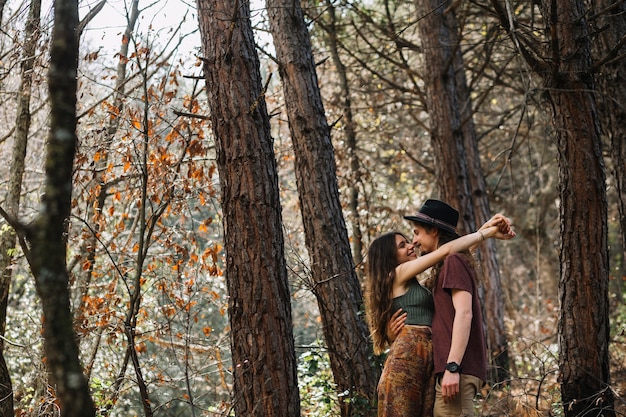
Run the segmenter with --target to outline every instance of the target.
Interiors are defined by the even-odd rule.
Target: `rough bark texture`
[[[250,21],[249,3],[226,0],[197,0],[205,65],[204,69],[217,152],[217,161],[221,186],[226,257],[226,276],[229,295],[229,311],[234,387],[234,411],[239,416],[300,416],[300,408],[289,292],[284,252],[284,245],[276,163],[273,151],[268,115],[262,91],[262,84]]]
[[[610,387],[608,346],[609,342],[608,289],[609,266],[608,261],[607,203],[605,186],[605,171],[601,151],[600,128],[594,93],[595,86],[591,66],[590,40],[583,1],[579,0],[541,2],[545,21],[549,23],[552,61],[550,71],[543,74],[547,93],[546,97],[552,112],[558,149],[561,233],[560,252],[561,268],[559,286],[561,308],[558,329],[560,346],[559,365],[561,376],[561,394],[566,416],[597,415],[614,416],[613,406],[614,398]]]
[[[622,272],[626,258],[626,133],[623,128],[626,124],[626,66],[623,58],[626,48],[623,44],[623,38],[626,34],[626,3],[614,0],[600,0],[590,3],[595,9],[592,14],[598,16],[594,24],[599,33],[594,49],[596,60],[595,65],[599,67],[598,76],[600,94],[598,100],[599,110],[604,132],[610,139],[611,153],[614,183],[616,187],[618,201],[619,223],[621,228]],[[618,288],[615,292],[618,302],[623,302],[622,290],[623,282],[619,278],[613,281]]]
[[[432,143],[435,155],[435,170],[441,198],[457,208],[461,213],[459,229],[462,234],[473,231],[491,216],[486,186],[480,163],[475,127],[473,123],[471,98],[465,75],[458,26],[451,1],[427,0],[416,0],[418,15],[424,17],[419,20],[419,24],[425,59],[428,64],[428,70],[425,75],[425,85]],[[485,327],[490,364],[489,376],[492,382],[502,382],[507,378],[509,369],[506,333],[504,323],[504,303],[494,240],[483,245],[479,254],[482,281]]]
[[[17,103],[16,127],[12,152],[8,192],[5,200],[6,212],[16,220],[19,212],[28,136],[31,122],[30,105],[32,82],[32,72],[37,44],[39,39],[39,22],[41,11],[41,0],[35,0],[30,3],[29,16],[24,31],[24,44],[22,64],[20,69],[21,79]],[[0,290],[0,335],[5,336],[8,299],[13,270],[10,266],[13,260],[11,249],[15,249],[16,241],[16,235],[14,229],[7,229],[0,237],[0,269],[1,273]],[[5,416],[13,415],[13,395],[11,378],[4,357],[4,339],[0,339],[0,415]]]
[[[64,237],[71,206],[73,161],[76,143],[76,102],[78,51],[76,28],[78,21],[78,0],[56,0],[54,4],[54,26],[52,38],[49,75],[50,107],[50,129],[45,168],[46,174],[45,191],[40,212],[28,233],[31,244],[32,273],[35,277],[37,291],[41,299],[43,314],[43,332],[46,361],[55,390],[60,402],[62,416],[95,416],[95,410],[80,363],[71,314],[66,265],[66,244]]]
[[[341,404],[342,416],[357,415],[362,416],[375,413],[371,406],[376,398],[377,373],[370,362],[371,349],[367,325],[359,314],[362,302],[361,288],[355,271],[346,228],[339,199],[334,154],[318,84],[308,31],[306,27],[299,1],[285,0],[267,0],[266,4],[270,21],[270,26],[276,49],[295,157],[295,170],[305,234],[305,239],[311,262],[312,290],[317,298],[335,382],[339,393],[347,393]]]

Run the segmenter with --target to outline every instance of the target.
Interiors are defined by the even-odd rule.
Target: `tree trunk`
[[[589,80],[569,80],[555,84],[551,89],[549,100],[553,113],[559,150],[559,177],[561,204],[560,208],[561,226],[560,259],[561,269],[559,285],[561,308],[559,324],[561,387],[566,416],[579,416],[583,414],[612,415],[606,409],[613,406],[613,396],[610,388],[608,346],[609,342],[608,291],[607,203],[606,199],[604,166],[602,159],[598,120],[592,91],[593,87]]]
[[[602,120],[603,129],[610,140],[610,152],[612,160],[614,183],[616,187],[621,237],[622,266],[626,257],[626,133],[623,128],[626,124],[626,68],[623,57],[624,46],[618,47],[626,32],[626,4],[620,1],[610,0],[600,0],[590,3],[595,9],[592,14],[598,16],[595,25],[599,30],[600,35],[595,43],[594,48],[597,63],[601,66],[597,72],[600,93],[599,102],[599,113]],[[614,281],[618,290],[614,292],[619,303],[623,302],[622,287],[622,280],[619,275]]]
[[[451,2],[434,0],[417,0],[418,15],[423,17],[418,21],[428,69],[425,76],[425,84],[431,136],[435,157],[435,171],[442,199],[459,209],[460,215],[459,231],[464,234],[472,231],[491,216],[486,186],[480,163],[476,133],[472,117],[472,103],[464,71],[459,29]],[[484,294],[482,298],[490,367],[489,378],[496,383],[504,381],[508,377],[509,364],[506,333],[504,325],[504,303],[494,241],[489,241],[479,253]]]
[[[364,258],[363,237],[361,229],[361,218],[359,212],[359,185],[361,181],[359,159],[357,153],[357,145],[356,122],[354,121],[350,86],[348,80],[347,70],[340,56],[337,36],[339,29],[337,25],[336,8],[330,0],[326,0],[326,13],[328,17],[328,22],[324,24],[328,47],[339,81],[339,87],[338,98],[344,132],[350,174],[347,185],[348,207],[352,234],[351,239],[353,258],[355,265],[362,265]],[[357,268],[357,273],[361,272],[361,268]]]
[[[30,106],[32,83],[32,73],[40,30],[39,22],[41,11],[41,0],[33,0],[30,5],[29,15],[24,31],[24,45],[21,69],[21,82],[18,95],[17,106],[16,128],[12,152],[8,191],[5,201],[7,214],[17,219],[19,215],[19,211],[23,177],[25,169],[25,161],[28,138],[31,123]],[[14,229],[7,229],[0,237],[0,269],[2,276],[0,283],[0,335],[4,337],[6,328],[6,315],[13,268],[10,268],[13,258],[11,249],[15,248],[16,242],[16,235]],[[4,357],[4,339],[0,339],[0,415],[5,416],[13,415],[13,395],[11,378]]]
[[[609,336],[608,286],[609,276],[607,210],[605,171],[602,155],[599,118],[596,106],[594,71],[592,66],[590,34],[583,0],[541,0],[540,9],[546,26],[543,32],[548,39],[532,39],[515,29],[517,24],[498,0],[492,0],[492,4],[501,24],[509,33],[514,43],[533,70],[543,78],[545,95],[553,120],[554,133],[558,148],[560,211],[560,277],[559,284],[560,310],[558,332],[560,348],[559,363],[562,402],[565,416],[595,415],[614,416],[614,396],[610,386],[608,345],[610,341]],[[533,43],[545,45],[545,59],[525,46]]]
[[[606,198],[605,171],[601,151],[600,128],[594,95],[595,85],[593,78],[589,35],[583,0],[557,1],[542,1],[541,10],[551,36],[549,53],[552,59],[549,71],[543,73],[547,101],[552,114],[558,150],[561,231],[559,292],[561,307],[558,329],[560,346],[559,363],[562,399],[566,416],[595,415],[614,416],[614,398],[610,386],[608,345],[609,340],[608,291],[609,266],[608,258],[607,202]]]
[[[28,233],[31,244],[31,265],[43,311],[43,332],[46,361],[61,407],[61,415],[69,417],[95,416],[95,411],[88,385],[82,371],[70,307],[70,303],[66,265],[66,246],[65,237],[71,206],[73,163],[75,148],[77,143],[76,130],[76,104],[78,49],[76,29],[78,22],[78,0],[55,0],[54,5],[54,26],[51,45],[50,67],[48,76],[50,96],[50,126],[45,169],[46,173],[45,192],[42,202],[43,206]]]
[[[259,66],[250,21],[250,4],[246,1],[234,3],[228,0],[197,0],[204,57],[204,69],[217,152],[217,162],[221,186],[226,257],[226,274],[229,297],[229,313],[234,386],[234,409],[237,416],[300,416],[300,410],[293,331],[290,306],[290,296],[284,250],[277,170]]]
[[[375,415],[373,406],[376,396],[377,373],[370,362],[371,348],[367,326],[359,313],[362,302],[361,288],[355,271],[346,228],[339,199],[333,148],[318,85],[309,36],[299,1],[283,0],[267,0],[266,4],[279,67],[295,156],[295,169],[306,243],[310,258],[312,278],[312,290],[317,298],[335,382],[339,393],[345,393],[340,404],[342,415]]]

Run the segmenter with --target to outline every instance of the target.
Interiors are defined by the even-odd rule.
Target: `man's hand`
[[[386,335],[390,343],[393,343],[397,337],[400,333],[405,324],[407,313],[399,309],[394,313],[390,319],[387,325]]]
[[[443,375],[441,381],[441,385],[442,397],[445,403],[453,400],[456,395],[459,394],[460,384],[460,373],[452,373],[446,370]]]

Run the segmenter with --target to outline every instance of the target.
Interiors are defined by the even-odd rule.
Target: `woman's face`
[[[415,259],[417,257],[414,251],[414,245],[407,240],[404,236],[397,234],[396,237],[396,255],[398,264],[399,264]]]

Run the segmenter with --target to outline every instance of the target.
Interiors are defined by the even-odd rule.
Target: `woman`
[[[459,238],[443,245],[430,253],[417,258],[413,245],[403,234],[396,232],[386,234],[373,241],[368,251],[367,270],[366,312],[376,355],[380,354],[391,345],[378,386],[378,417],[432,416],[434,397],[434,380],[432,356],[431,325],[434,306],[431,292],[418,281],[416,276],[441,261],[450,253],[464,251],[478,244],[487,238],[510,239],[516,235],[510,227],[510,220],[501,215],[495,215],[476,232]],[[400,309],[406,313],[406,322],[401,331],[393,341],[387,333],[394,335],[392,329],[388,327],[393,315]]]

